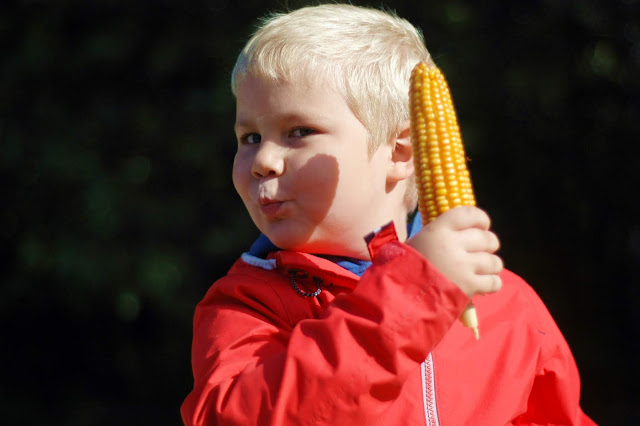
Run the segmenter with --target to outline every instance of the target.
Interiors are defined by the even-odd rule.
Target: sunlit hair
[[[390,12],[344,4],[325,4],[296,10],[286,14],[275,14],[268,16],[240,53],[232,74],[232,90],[234,95],[243,77],[248,74],[281,82],[317,82],[330,86],[342,95],[354,114],[362,123],[369,133],[369,150],[372,154],[382,142],[391,142],[396,136],[400,124],[409,119],[408,91],[411,71],[418,62],[431,60],[420,31],[407,21]],[[407,200],[408,208],[415,205],[415,191],[408,191]]]

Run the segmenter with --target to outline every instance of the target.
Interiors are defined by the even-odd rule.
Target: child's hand
[[[490,220],[487,214],[479,208],[465,206],[452,209],[442,214],[435,220],[427,225],[418,233],[407,241],[409,245],[421,252],[436,268],[470,297],[478,293],[482,294],[494,292],[500,289],[502,283],[500,278],[497,274],[503,269],[503,263],[501,258],[494,254],[500,246],[497,236],[489,230]]]

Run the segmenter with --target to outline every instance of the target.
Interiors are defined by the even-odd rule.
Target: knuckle
[[[491,233],[496,250],[500,248],[501,244],[499,239],[497,235],[495,233],[491,232]]]
[[[488,231],[484,231],[485,233],[486,246],[490,251],[494,251],[497,243],[497,239],[495,235],[492,233]]]
[[[494,291],[497,291],[501,289],[502,285],[502,281],[500,277],[501,276],[495,275],[494,282]]]
[[[490,218],[487,212],[484,210],[477,207],[475,209],[486,221],[490,221]]]

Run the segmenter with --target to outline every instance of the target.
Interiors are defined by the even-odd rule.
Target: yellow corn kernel
[[[442,72],[436,67],[420,61],[412,71],[410,83],[410,98],[411,132],[418,198],[418,207],[424,224],[431,222],[439,215],[452,208],[465,205],[476,205],[475,197],[466,163],[466,157],[456,115],[448,85]],[[463,324],[472,329],[475,337],[479,338],[478,325],[475,307],[471,304],[460,317]]]

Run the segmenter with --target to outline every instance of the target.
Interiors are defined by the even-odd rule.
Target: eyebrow
[[[247,123],[246,125],[246,122],[239,121],[241,122],[236,121],[233,127],[236,132],[240,129],[247,127],[249,127]]]
[[[275,119],[279,122],[292,121],[308,121],[313,120],[314,123],[320,124],[326,121],[326,117],[319,115],[300,114],[293,112],[291,113],[286,113],[278,115]],[[241,120],[236,121],[234,125],[235,130],[248,127],[252,127],[253,123],[251,120]]]

